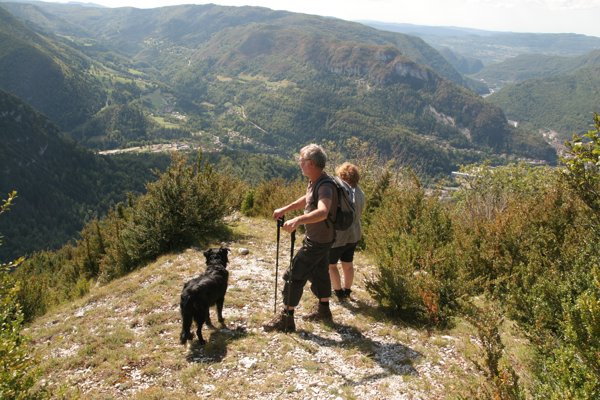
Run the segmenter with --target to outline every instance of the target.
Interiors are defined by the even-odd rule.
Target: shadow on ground
[[[189,348],[186,358],[187,362],[200,363],[217,363],[222,361],[227,354],[227,345],[233,341],[241,339],[247,336],[247,331],[245,327],[241,326],[230,328],[223,328],[212,331],[208,340],[204,346],[200,344],[198,340],[194,340]]]

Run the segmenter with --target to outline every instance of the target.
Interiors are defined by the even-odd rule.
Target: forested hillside
[[[56,124],[63,129],[71,129],[84,122],[99,110],[106,100],[106,94],[99,82],[88,73],[91,63],[87,57],[60,42],[38,34],[27,28],[0,6],[0,88],[19,97],[49,117]]]
[[[489,65],[471,77],[484,80],[491,87],[502,87],[507,84],[520,82],[526,80],[532,79],[547,78],[576,72],[579,69],[596,66],[600,65],[600,50],[596,50],[580,56],[570,57],[555,55],[533,54],[525,54],[514,57],[499,63]]]
[[[536,129],[540,129],[556,131],[560,140],[570,139],[574,133],[580,134],[588,130],[590,125],[586,123],[592,113],[600,111],[600,60],[595,52],[596,60],[582,64],[582,66],[563,74],[554,74],[548,77],[526,80],[519,83],[508,85],[498,92],[490,96],[489,100],[503,109],[506,113],[507,117],[513,120],[528,124]]]
[[[101,215],[118,202],[126,201],[126,191],[141,192],[146,182],[154,178],[151,168],[164,168],[168,162],[168,156],[141,157],[137,156],[100,157],[61,137],[58,128],[46,118],[10,94],[0,91],[0,129],[2,141],[0,148],[0,193],[4,195],[15,189],[18,197],[14,200],[12,209],[0,221],[0,231],[4,237],[3,244],[0,248],[0,261],[5,262],[18,256],[28,254],[35,250],[58,247],[76,236],[83,226],[85,220]]]
[[[420,37],[435,48],[449,47],[456,54],[481,60],[484,65],[491,65],[524,54],[538,54],[573,57],[582,55],[594,50],[600,48],[600,38],[581,34],[563,33],[533,33],[501,32],[455,27],[422,26],[410,24],[390,23],[367,21],[366,24],[384,30],[414,35]]]
[[[111,9],[44,3],[29,5],[7,3],[6,7],[37,30],[56,35],[95,61],[91,72],[108,93],[106,107],[68,134],[86,146],[103,149],[169,141],[191,143],[205,149],[221,150],[227,148],[274,154],[287,154],[308,141],[332,141],[344,153],[346,141],[356,138],[369,143],[385,156],[413,166],[428,175],[446,174],[461,164],[489,158],[501,161],[496,154],[502,153],[554,160],[551,150],[536,136],[514,131],[508,125],[502,111],[463,87],[467,82],[438,52],[417,37],[376,30],[356,23],[252,7],[180,6],[141,10],[128,8]]]

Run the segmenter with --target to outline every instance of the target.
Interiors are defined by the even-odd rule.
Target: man
[[[295,307],[299,304],[306,282],[311,281],[311,290],[319,300],[318,304],[314,312],[306,316],[305,319],[332,322],[332,316],[329,306],[329,299],[331,295],[331,283],[328,269],[329,259],[329,250],[335,238],[335,230],[331,221],[335,219],[336,207],[331,206],[337,203],[337,191],[332,182],[325,182],[319,185],[320,180],[324,179],[328,176],[324,171],[326,163],[326,154],[322,147],[315,144],[304,146],[300,151],[298,160],[303,174],[310,180],[305,195],[285,206],[274,210],[273,216],[276,220],[291,210],[304,209],[304,214],[285,221],[282,227],[287,232],[294,232],[299,225],[304,224],[306,233],[302,246],[293,259],[292,264],[283,277],[285,281],[283,292],[283,298],[284,308],[282,313],[263,325],[265,331],[274,331],[291,332],[295,331],[294,313]],[[313,195],[315,187],[318,187],[317,196]]]

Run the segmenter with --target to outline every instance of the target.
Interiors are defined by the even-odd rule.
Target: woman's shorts
[[[331,248],[329,252],[329,264],[337,264],[338,261],[347,262],[352,262],[357,243],[350,243],[339,247]]]

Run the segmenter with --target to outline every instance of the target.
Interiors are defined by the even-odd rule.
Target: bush
[[[467,290],[459,276],[462,269],[460,265],[461,260],[453,244],[453,226],[447,209],[435,197],[426,195],[415,175],[405,175],[390,183],[381,201],[381,205],[374,211],[366,232],[366,247],[376,260],[378,269],[376,275],[367,281],[367,289],[381,305],[403,318],[414,319],[433,325],[444,325],[457,309],[457,300]]]
[[[12,278],[10,273],[23,259],[0,265],[0,399],[35,399],[43,397],[41,393],[35,395],[30,392],[35,382],[34,363],[27,353],[27,342],[21,332],[24,318],[17,297],[19,286]],[[0,214],[7,211],[16,195],[14,191],[0,205]]]
[[[510,400],[519,400],[525,398],[524,391],[520,388],[518,376],[511,365],[505,354],[505,347],[500,336],[500,327],[504,320],[500,310],[491,303],[482,307],[466,303],[464,308],[466,318],[476,330],[478,339],[483,348],[483,363],[477,360],[472,360],[477,368],[484,376],[486,380],[475,397],[479,399]]]
[[[568,183],[591,210],[595,218],[596,223],[600,223],[600,114],[594,114],[594,124],[595,128],[589,131],[581,137],[574,135],[573,140],[566,143],[568,153],[566,157],[562,160],[566,167],[564,175]]]
[[[236,179],[216,172],[199,157],[195,164],[190,164],[185,156],[174,154],[171,166],[153,183],[147,184],[147,194],[136,198],[130,196],[127,205],[120,204],[109,212],[104,219],[90,221],[81,232],[80,238],[75,245],[68,244],[56,252],[40,252],[30,258],[16,271],[16,278],[25,283],[19,296],[27,320],[43,314],[49,308],[64,301],[79,297],[87,293],[92,282],[97,279],[106,282],[129,272],[165,253],[178,250],[202,241],[206,242],[226,233],[223,217],[240,205],[243,185]]]
[[[282,179],[274,179],[259,184],[253,189],[247,192],[244,198],[243,203],[242,212],[248,216],[261,216],[267,218],[272,218],[273,211],[277,208],[284,206],[297,199],[305,193],[307,184],[305,180],[296,180],[287,183]]]
[[[578,186],[566,182],[558,170],[519,165],[493,169],[480,167],[471,170],[469,181],[458,194],[455,215],[457,241],[465,258],[466,273],[470,281],[481,281],[481,288],[502,304],[506,315],[516,320],[528,335],[535,347],[538,355],[536,366],[538,382],[537,393],[555,398],[595,398],[600,390],[597,329],[599,318],[598,299],[600,295],[598,285],[597,270],[600,263],[600,237],[593,223],[593,209],[572,190]]]

